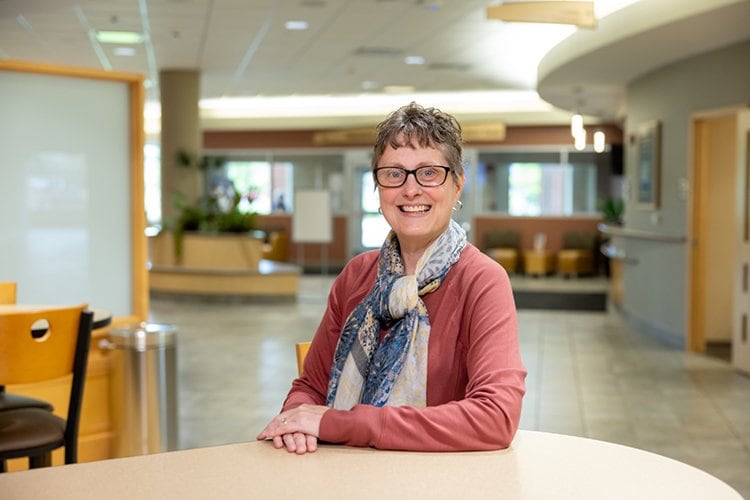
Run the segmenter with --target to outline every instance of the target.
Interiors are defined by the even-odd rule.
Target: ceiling
[[[640,58],[622,65],[607,79],[595,70],[602,60],[596,51],[626,50],[638,31],[649,31],[649,43],[660,43],[659,32],[682,18],[704,14],[715,6],[748,5],[750,0],[640,0],[597,0],[596,11],[601,23],[595,30],[577,30],[570,26],[492,21],[485,18],[485,7],[496,2],[481,0],[0,0],[0,58],[140,73],[145,75],[149,100],[158,104],[158,73],[165,69],[197,69],[201,72],[202,121],[204,128],[280,128],[361,126],[374,123],[394,107],[414,99],[456,114],[462,120],[502,120],[509,124],[567,123],[571,112],[554,107],[537,96],[537,67],[545,70],[539,89],[546,99],[570,110],[579,105],[582,95],[608,94],[601,104],[587,110],[606,122],[621,119],[622,85],[649,64],[649,48],[639,46]],[[133,56],[116,55],[117,45],[98,43],[92,35],[95,30],[125,30],[145,33],[145,43],[135,45]],[[646,9],[660,14],[638,18],[640,25],[623,27],[614,19]],[[302,32],[285,29],[285,21],[306,21],[310,27]],[[660,53],[660,62],[673,56],[684,57],[688,50]],[[690,50],[705,50],[706,43],[700,36]],[[424,64],[406,64],[405,57],[420,56]],[[311,110],[313,98],[324,107]],[[552,47],[568,45],[561,55]]]

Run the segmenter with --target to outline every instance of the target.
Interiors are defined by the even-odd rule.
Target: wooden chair
[[[306,356],[311,345],[310,341],[305,342],[301,342],[296,344],[296,353],[298,369],[298,375],[300,376],[302,375],[304,360]]]
[[[262,255],[263,259],[272,261],[285,262],[288,258],[289,236],[286,231],[272,231],[268,237],[268,243],[263,244]]]
[[[15,394],[6,393],[4,385],[0,385],[0,411],[8,409],[13,409],[31,407],[41,408],[49,411],[53,411],[53,406],[45,401]],[[14,282],[0,282],[0,304],[11,305],[16,303],[17,291],[17,284]]]
[[[18,311],[0,314],[0,385],[35,383],[72,375],[66,419],[40,408],[23,408],[0,411],[0,472],[6,471],[6,460],[28,456],[30,469],[51,465],[51,452],[60,447],[65,447],[65,464],[77,462],[77,441],[84,382],[94,314],[87,310],[85,304],[80,306]]]

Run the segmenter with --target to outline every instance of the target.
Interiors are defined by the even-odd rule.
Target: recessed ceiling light
[[[409,65],[421,65],[425,64],[425,58],[421,56],[411,55],[413,56],[406,56],[404,60],[405,63]]]
[[[291,21],[286,21],[284,25],[287,30],[297,31],[306,30],[309,28],[309,24],[307,21],[297,20],[289,20]]]
[[[415,91],[415,87],[410,85],[388,85],[383,87],[383,91],[390,94],[403,93],[412,93]]]
[[[96,31],[96,38],[100,43],[119,44],[117,45],[138,44],[143,43],[144,37],[142,33],[126,31]]]
[[[123,56],[128,57],[133,56],[137,53],[134,47],[117,47],[113,49],[113,54],[119,56]]]

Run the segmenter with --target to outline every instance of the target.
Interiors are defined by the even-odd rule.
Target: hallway
[[[673,349],[628,328],[616,315],[610,313],[521,310],[519,314],[519,334],[523,359],[529,372],[521,428],[589,437],[640,448],[686,462],[725,480],[747,498],[750,492],[750,378],[736,373],[726,361]],[[308,275],[303,277],[298,301],[225,302],[190,299],[152,298],[150,322],[175,324],[179,329],[178,346],[181,449],[252,440],[278,410],[296,372],[294,343],[311,338],[324,308],[331,277]]]

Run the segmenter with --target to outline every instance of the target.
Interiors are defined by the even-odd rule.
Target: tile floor
[[[750,498],[750,377],[736,373],[725,360],[678,351],[629,328],[614,313],[519,310],[519,332],[522,354],[529,372],[521,428],[584,436],[633,446],[680,460],[705,470],[728,482],[744,496]],[[323,312],[332,277],[308,275],[303,278],[297,301],[223,302],[213,300],[153,298],[150,321],[174,324],[179,328],[178,346],[181,449],[251,440],[279,408],[296,372],[294,343],[310,338]]]

